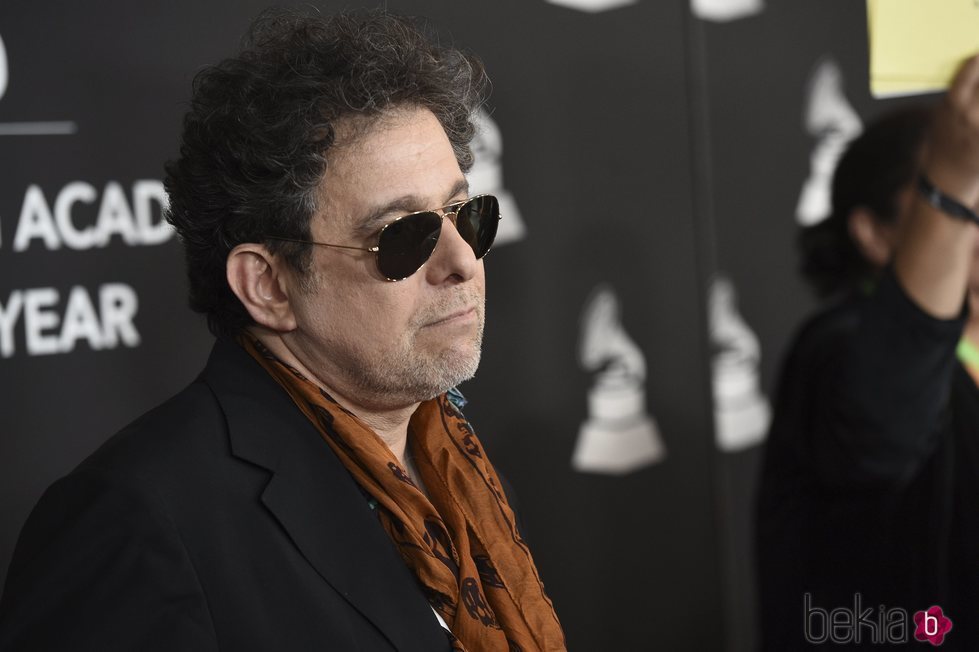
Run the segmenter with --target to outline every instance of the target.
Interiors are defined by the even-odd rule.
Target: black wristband
[[[930,205],[949,216],[971,221],[979,225],[979,216],[974,211],[953,198],[940,191],[923,173],[918,175],[917,184],[919,192]]]

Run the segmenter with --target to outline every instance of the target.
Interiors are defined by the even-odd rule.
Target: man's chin
[[[464,355],[458,355],[445,362],[442,373],[443,381],[440,385],[443,385],[442,389],[435,394],[439,394],[463,382],[473,378],[478,368],[481,356],[481,351],[478,347]]]
[[[446,350],[436,357],[425,359],[417,359],[406,367],[391,369],[381,377],[374,376],[376,382],[362,382],[361,387],[371,393],[377,402],[392,406],[401,406],[420,402],[434,398],[474,376],[480,360],[480,348],[468,348],[464,350]]]

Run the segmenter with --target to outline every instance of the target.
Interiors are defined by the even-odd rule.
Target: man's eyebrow
[[[427,207],[423,206],[424,200],[416,195],[406,195],[399,197],[384,205],[370,211],[367,215],[354,230],[354,237],[364,237],[374,234],[390,221],[392,215],[399,216],[423,210],[431,210],[447,205],[460,195],[468,195],[469,185],[467,179],[463,178],[456,183],[440,205]]]

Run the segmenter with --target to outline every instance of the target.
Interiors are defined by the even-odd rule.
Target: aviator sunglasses
[[[369,248],[302,240],[273,236],[264,236],[269,239],[364,251],[375,254],[379,272],[389,281],[399,281],[408,278],[424,265],[433,253],[441,233],[443,219],[449,217],[460,235],[472,248],[476,258],[480,259],[489,251],[497,232],[498,223],[501,218],[498,200],[493,195],[483,194],[433,210],[415,212],[402,216],[387,224],[379,231],[377,245]]]

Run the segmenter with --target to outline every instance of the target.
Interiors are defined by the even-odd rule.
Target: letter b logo
[[[941,645],[945,637],[952,629],[953,625],[951,619],[944,614],[941,607],[936,604],[928,609],[916,612],[913,617],[913,621],[916,627],[913,638],[918,641],[927,641],[934,645]]]

